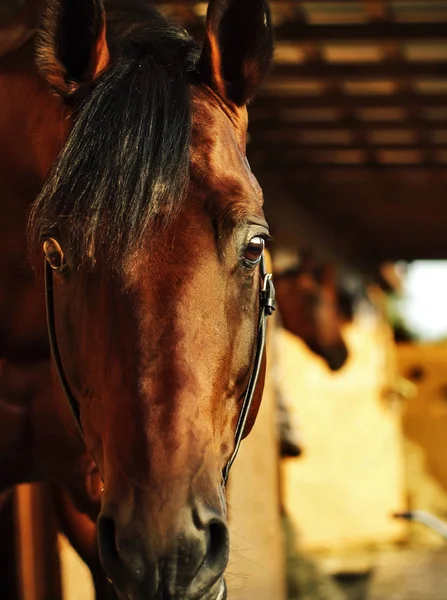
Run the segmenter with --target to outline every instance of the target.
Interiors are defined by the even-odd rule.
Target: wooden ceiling
[[[276,32],[276,53],[274,67],[261,95],[250,109],[249,156],[253,169],[265,188],[267,211],[280,236],[284,227],[289,238],[301,217],[320,232],[319,239],[331,240],[334,250],[352,261],[363,264],[375,264],[388,260],[423,258],[447,258],[447,0],[345,0],[336,1],[270,0]],[[207,3],[188,0],[156,2],[169,17],[179,21],[196,35],[202,36]]]

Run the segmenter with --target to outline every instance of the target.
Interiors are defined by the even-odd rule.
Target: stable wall
[[[409,508],[429,511],[446,521],[447,517],[447,344],[406,344],[398,344],[397,353],[400,372],[403,377],[412,380],[413,384],[404,407],[403,416],[403,428],[405,439],[405,458]],[[440,537],[423,526],[415,524],[411,529],[413,541],[438,544],[446,544]]]
[[[227,573],[227,580],[229,591],[229,600],[285,600],[285,570],[284,547],[280,513],[279,464],[276,419],[276,406],[271,379],[267,376],[262,403],[257,420],[251,433],[242,443],[241,448],[230,474],[228,496],[231,544],[230,563]],[[270,329],[273,325],[273,317],[268,324]],[[270,355],[270,343],[268,349]]]
[[[393,513],[406,507],[400,400],[396,390],[398,379],[391,332],[378,313],[365,307],[344,331],[350,355],[346,365],[338,373],[331,373],[322,360],[312,354],[299,339],[284,331],[281,337],[280,350],[283,361],[284,385],[291,403],[291,409],[301,422],[304,441],[305,457],[286,461],[283,472],[286,508],[298,532],[302,551],[321,551],[338,552],[350,549],[398,541],[405,538],[406,527],[390,517]]]

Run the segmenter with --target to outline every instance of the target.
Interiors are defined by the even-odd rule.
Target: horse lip
[[[226,581],[222,580],[218,593],[216,600],[226,600],[227,594],[227,592],[225,582]]]
[[[217,595],[214,600],[227,600],[227,589],[224,578],[222,579],[220,585]],[[123,597],[119,591],[118,595],[120,599],[125,600],[133,600],[134,597],[132,593],[126,592]],[[158,589],[158,593],[156,595],[157,600],[162,597],[161,595],[162,593],[160,589]],[[109,579],[110,583],[112,581]]]

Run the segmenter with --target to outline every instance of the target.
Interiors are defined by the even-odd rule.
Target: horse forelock
[[[31,210],[29,233],[32,252],[45,236],[59,232],[63,235],[68,251],[80,261],[103,254],[114,263],[131,247],[135,247],[149,228],[159,226],[172,220],[181,210],[189,181],[191,130],[190,86],[195,84],[195,68],[200,50],[183,29],[169,24],[152,13],[147,13],[152,19],[129,20],[129,13],[111,12],[111,24],[108,33],[112,57],[111,65],[88,90],[83,90],[84,99],[74,105],[72,130]]]

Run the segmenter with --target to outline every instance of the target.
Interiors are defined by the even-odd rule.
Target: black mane
[[[171,218],[179,212],[189,179],[189,154],[191,127],[189,88],[199,55],[198,47],[183,29],[168,23],[143,0],[115,0],[106,3],[108,41],[112,65],[98,78],[91,90],[84,90],[85,98],[78,104],[74,114],[74,126],[40,194],[32,208],[30,220],[30,237],[33,248],[46,235],[60,231],[71,252],[80,260],[103,253],[113,260],[130,246],[138,243],[149,225]]]

